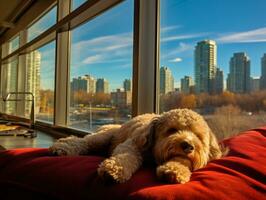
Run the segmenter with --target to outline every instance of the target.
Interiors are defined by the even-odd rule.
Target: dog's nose
[[[187,154],[192,152],[194,148],[193,146],[186,141],[184,141],[180,143],[180,146],[185,153],[187,153]]]

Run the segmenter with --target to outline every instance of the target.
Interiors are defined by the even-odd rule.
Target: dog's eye
[[[169,134],[172,134],[177,132],[177,129],[173,128],[171,128],[167,130],[168,135]]]

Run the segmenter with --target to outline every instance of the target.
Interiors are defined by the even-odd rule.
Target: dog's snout
[[[193,146],[186,141],[184,141],[180,143],[180,146],[185,153],[187,153],[187,154],[192,152],[194,148]]]

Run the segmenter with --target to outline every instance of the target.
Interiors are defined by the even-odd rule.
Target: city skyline
[[[77,91],[81,90],[86,92],[87,93],[110,93],[118,91],[123,91],[127,92],[127,91],[131,92],[132,90],[132,83],[131,79],[126,78],[120,82],[122,82],[122,87],[117,88],[112,90],[109,89],[109,81],[105,78],[104,77],[98,78],[93,76],[89,74],[84,74],[84,75],[76,77],[73,77],[70,83],[71,90],[73,91]]]
[[[227,0],[219,1],[209,1],[188,3],[175,0],[169,0],[167,1],[162,1],[161,10],[161,49],[160,66],[167,66],[172,72],[175,79],[175,87],[180,87],[180,79],[186,75],[192,75],[194,66],[193,53],[194,44],[198,41],[211,38],[217,41],[219,55],[217,55],[217,64],[223,71],[226,76],[229,71],[229,60],[233,52],[246,52],[249,56],[251,60],[251,77],[260,77],[260,56],[265,53],[266,45],[266,27],[263,20],[266,1],[258,0],[255,5],[252,0],[248,0],[243,3],[239,0],[231,1]],[[125,77],[132,77],[132,71],[133,20],[133,1],[129,0],[124,2],[102,14],[99,18],[94,19],[73,30],[72,35],[71,78],[85,74],[91,74],[106,77],[110,82],[110,89],[113,90],[122,86],[120,81]],[[48,83],[43,83],[46,88],[54,89]],[[247,15],[251,9],[257,11],[251,15]],[[202,14],[201,10],[208,10],[208,14]],[[236,23],[239,21],[244,21],[247,23]],[[48,58],[42,62],[49,62]],[[226,15],[222,14],[226,11]]]
[[[247,93],[251,91],[258,89],[256,88],[262,89],[266,89],[266,85],[264,85],[263,80],[266,79],[266,52],[261,57],[261,64],[260,68],[262,72],[259,76],[255,77],[251,76],[251,69],[250,65],[251,61],[246,52],[234,52],[231,57],[229,61],[229,73],[224,76],[223,71],[224,70],[220,70],[218,66],[215,65],[216,77],[218,77],[218,81],[215,80],[212,84],[215,92],[219,93],[222,91],[229,91],[237,93]],[[209,85],[205,85],[206,91],[197,91],[197,81],[195,81],[196,74],[200,72],[194,71],[192,76],[186,75],[180,79],[180,87],[175,87],[175,89],[180,89],[182,92],[182,80],[184,84],[188,84],[186,79],[191,78],[194,83],[193,86],[195,86],[196,93],[206,92],[208,93],[212,93],[212,91],[208,91],[209,89]],[[195,48],[197,49],[198,45],[204,43],[208,42],[210,40],[205,40],[198,42]],[[195,56],[195,71],[198,63],[196,55]],[[204,50],[205,53],[210,54],[210,52],[205,49]],[[215,41],[211,41],[212,45],[215,45]],[[219,82],[217,88],[216,82]],[[196,54],[198,53],[195,49],[195,53]],[[207,61],[210,56],[207,56]],[[210,78],[205,80],[212,80]],[[216,51],[214,54],[218,54]],[[194,79],[191,77],[194,75]],[[254,86],[254,84],[257,85],[259,86]],[[213,67],[212,65],[208,67]],[[201,80],[205,78],[201,78]],[[213,63],[213,61],[210,62]],[[256,82],[259,81],[259,83]],[[199,82],[198,85],[199,88]]]
[[[178,92],[179,91],[182,91],[182,79],[186,79],[189,78],[189,86],[195,86],[196,84],[195,78],[196,74],[195,70],[192,75],[186,75],[180,79],[180,87],[173,87],[173,81],[175,81],[176,80],[171,71],[167,66],[161,66],[160,69],[160,93],[162,94],[166,94],[169,92],[175,91],[176,88]],[[220,93],[225,90],[235,92],[237,93],[240,92],[231,88],[230,90],[228,87],[228,79],[230,75],[230,71],[229,69],[229,73],[224,75],[223,70],[221,70],[217,65],[215,61],[214,63],[216,76],[214,82],[212,82],[213,86],[211,86],[214,91],[218,90],[217,93]],[[228,68],[232,67],[231,66],[230,64],[234,56],[238,55],[247,57],[249,65],[249,71],[247,76],[249,77],[249,82],[247,87],[251,87],[247,89],[246,90],[241,92],[247,92],[252,91],[253,85],[258,78],[260,80],[261,77],[263,77],[263,73],[262,73],[257,77],[252,77],[250,74],[251,69],[250,66],[250,59],[246,53],[244,52],[233,52],[229,61],[229,65]],[[125,78],[121,82],[122,87],[116,88],[111,90],[110,92],[115,92],[119,89],[123,88],[126,92],[125,82],[130,81],[130,86],[128,87],[132,87],[132,84],[131,79]],[[260,69],[265,68],[265,72],[266,70],[266,53],[264,53],[261,58],[261,64]],[[90,75],[84,74],[78,77],[73,77],[71,83],[76,79],[83,78],[81,77],[88,76],[94,78],[96,80],[100,79],[92,76]],[[204,42],[209,41],[211,40],[205,40],[203,41],[199,41],[195,47],[196,50],[198,44]],[[217,85],[216,80],[217,76],[219,80],[218,82],[222,82]],[[213,92],[212,91],[206,91],[204,92],[211,93]],[[261,83],[259,83],[259,87],[261,90]],[[188,80],[184,80],[187,84]],[[211,41],[213,43],[215,44],[215,41]],[[188,89],[186,87],[186,94]],[[216,55],[219,52],[215,52]],[[196,65],[196,61],[195,59],[195,64],[193,65]],[[198,92],[194,91],[194,92],[198,93],[202,92]],[[193,88],[193,90],[195,89],[197,88]],[[265,76],[266,74],[266,73],[264,73]],[[245,81],[243,82],[246,82],[246,78]],[[106,78],[101,78],[104,79]]]

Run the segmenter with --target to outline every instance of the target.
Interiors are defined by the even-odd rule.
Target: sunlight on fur
[[[83,138],[72,136],[60,139],[53,144],[49,149],[54,154],[61,156],[87,155],[91,152],[102,151],[108,146],[110,157],[104,160],[99,166],[97,171],[99,176],[105,181],[110,181],[118,183],[122,183],[130,179],[135,172],[140,168],[144,160],[152,157],[157,164],[157,177],[161,180],[170,183],[185,183],[189,181],[192,171],[203,167],[211,160],[222,158],[222,151],[215,136],[212,132],[202,116],[191,110],[187,109],[174,109],[160,115],[152,114],[146,114],[140,115],[134,118],[122,125],[105,125],[101,127],[93,134],[88,135]]]

